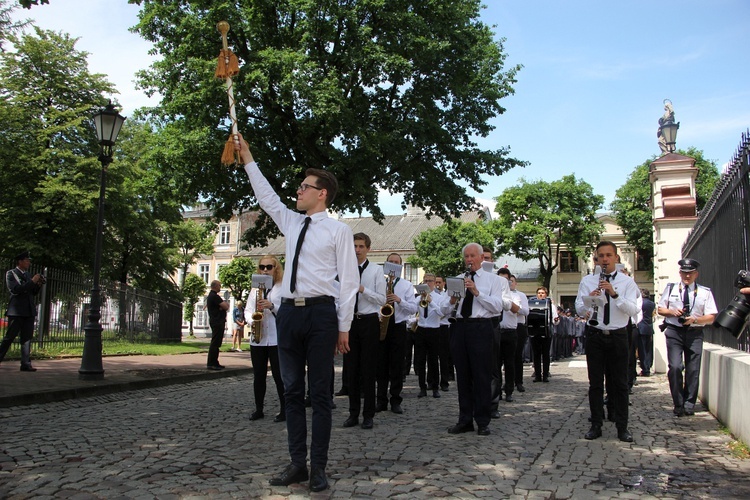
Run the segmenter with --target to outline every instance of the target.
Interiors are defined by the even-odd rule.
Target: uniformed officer
[[[698,270],[700,263],[694,259],[687,258],[679,261],[681,283],[669,283],[664,292],[658,305],[658,313],[665,317],[665,331],[668,359],[668,378],[674,405],[673,411],[676,416],[693,415],[697,398],[703,343],[703,326],[712,323],[718,312],[712,292],[709,288],[697,284]]]

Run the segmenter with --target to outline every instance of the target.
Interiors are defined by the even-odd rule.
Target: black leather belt
[[[298,298],[282,298],[281,303],[298,307],[304,307],[322,304],[334,303],[335,299],[331,296],[320,296],[318,297],[312,297],[306,298],[302,297]]]
[[[364,319],[373,318],[378,316],[378,313],[370,313],[366,314],[354,313],[354,315],[353,319]]]
[[[493,321],[489,318],[455,318],[457,322],[476,323],[489,322]]]
[[[599,334],[607,336],[613,334],[626,334],[627,332],[626,328],[622,328],[610,330],[604,330],[593,327],[589,325],[586,327],[588,332],[595,334]]]

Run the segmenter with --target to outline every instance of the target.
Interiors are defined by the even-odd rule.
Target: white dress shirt
[[[511,292],[518,301],[517,303],[520,305],[520,309],[516,312],[517,320],[518,324],[526,324],[526,318],[529,313],[529,305],[527,296],[522,292],[516,290]]]
[[[710,288],[699,285],[695,281],[688,289],[688,294],[690,306],[688,312],[688,316],[692,316],[696,318],[708,314],[717,314],[718,312],[713,295]],[[683,304],[684,284],[681,282],[676,284],[668,284],[664,291],[657,306],[669,309],[683,309]],[[665,317],[665,322],[674,326],[683,327],[679,322],[677,317]],[[700,328],[705,325],[692,324],[690,328]],[[671,291],[668,289],[672,286]]]
[[[418,308],[418,300],[415,296],[415,292],[413,284],[408,280],[399,278],[395,281],[394,288],[394,294],[398,296],[402,301],[393,303],[395,309],[394,318],[394,322],[397,323],[405,322],[410,318],[414,316]]]
[[[610,321],[606,326],[603,321],[604,313],[604,306],[599,308],[598,316],[599,324],[595,327],[601,330],[614,330],[626,327],[631,316],[636,315],[638,310],[637,299],[639,290],[634,280],[622,272],[617,272],[610,281],[618,297],[614,298],[610,297]],[[585,308],[582,297],[589,295],[593,291],[599,288],[599,274],[589,274],[583,278],[579,286],[578,293],[575,304],[577,313],[581,316],[594,312],[591,308]]]
[[[418,326],[425,328],[439,328],[440,326],[443,315],[442,308],[442,302],[447,300],[447,295],[442,295],[436,290],[432,290],[429,295],[432,300],[428,303],[427,312],[427,316],[425,317],[424,312],[425,308],[419,307],[417,312],[418,322]]]
[[[381,307],[385,304],[386,298],[385,294],[386,288],[386,284],[384,280],[384,272],[382,266],[366,260],[367,266],[362,273],[360,282],[365,291],[358,293],[357,310],[357,314],[369,314],[378,313]]]
[[[323,211],[311,215],[311,221],[300,251],[298,263],[295,293],[290,292],[291,272],[284,273],[281,293],[283,298],[332,296],[337,299],[338,331],[348,332],[352,321],[355,296],[359,287],[359,276],[353,242],[353,233],[347,225],[330,217]],[[244,165],[257,200],[262,209],[272,218],[285,238],[286,258],[289,263],[293,260],[297,243],[306,215],[290,209],[283,204],[254,161]],[[341,286],[333,285],[337,275]]]
[[[489,273],[479,268],[474,277],[474,282],[479,293],[473,300],[471,318],[477,318],[488,319],[499,316],[504,311],[509,311],[512,304],[512,297],[507,279],[501,277],[493,273]],[[457,317],[462,318],[461,309],[466,298],[463,296],[458,307]]]
[[[250,334],[250,341],[251,345],[260,346],[275,346],[278,344],[276,324],[276,315],[281,303],[281,283],[275,283],[273,287],[268,291],[266,298],[272,302],[274,306],[273,310],[263,309],[264,316],[261,325],[261,330],[262,334],[260,343],[253,342],[253,336]],[[253,289],[250,294],[244,312],[246,324],[252,332],[252,315],[256,310],[257,289]]]

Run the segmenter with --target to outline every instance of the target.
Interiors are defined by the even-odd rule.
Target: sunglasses
[[[272,270],[275,266],[271,264],[272,265],[258,265],[258,269],[262,271],[265,270]]]

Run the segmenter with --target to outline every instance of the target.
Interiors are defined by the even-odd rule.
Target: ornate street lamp
[[[662,125],[661,130],[662,131],[667,148],[670,153],[675,151],[676,147],[676,138],[677,132],[679,128],[679,122],[675,123],[674,121],[669,121]]]
[[[102,166],[100,181],[100,191],[98,211],[97,230],[95,242],[95,254],[93,284],[88,319],[88,323],[84,326],[85,335],[81,366],[79,370],[79,379],[88,380],[101,380],[105,377],[102,362],[102,327],[100,322],[101,314],[101,295],[99,286],[101,262],[104,216],[106,176],[108,165],[112,162],[113,148],[122,125],[126,118],[118,114],[111,102],[93,117],[96,128],[97,136],[101,148],[99,158]]]

